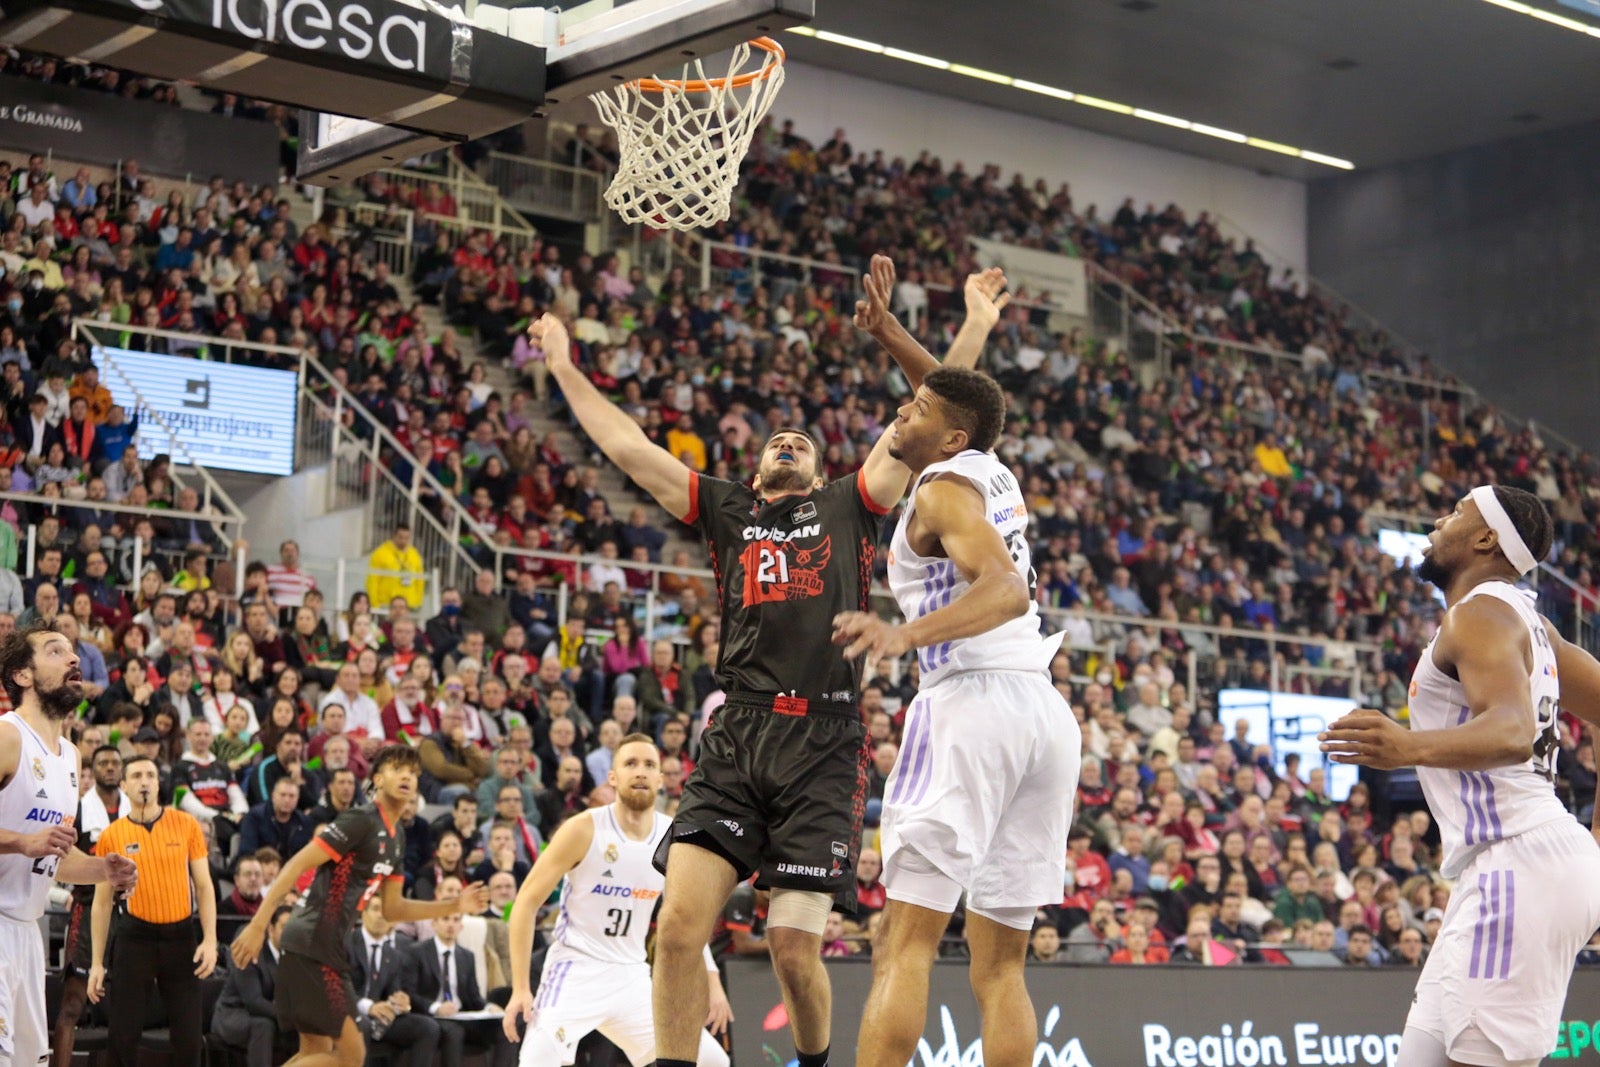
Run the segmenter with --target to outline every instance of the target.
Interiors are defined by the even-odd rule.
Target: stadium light
[[[1273,153],[1297,158],[1314,164],[1342,170],[1355,170],[1355,163],[1338,157],[1228,130],[1183,118],[959,63],[911,52],[862,39],[801,25],[789,28],[788,32],[824,42],[934,69],[1141,120]],[[1506,7],[1527,8],[1516,0],[1485,0]],[[1598,37],[1600,32],[1589,30]]]

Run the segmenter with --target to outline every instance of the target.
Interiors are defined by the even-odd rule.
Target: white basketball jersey
[[[1490,596],[1511,606],[1528,628],[1533,660],[1530,688],[1536,723],[1534,757],[1526,763],[1479,772],[1419,767],[1417,773],[1432,815],[1439,825],[1444,855],[1440,873],[1454,879],[1481,848],[1556,820],[1572,818],[1555,794],[1553,785],[1559,738],[1557,722],[1559,693],[1556,660],[1542,619],[1534,609],[1531,595],[1504,581],[1488,581],[1473,588],[1461,602],[1480,596]],[[1472,715],[1460,683],[1435,666],[1431,642],[1415,668],[1409,692],[1410,726],[1417,730],[1443,730],[1464,725]]]
[[[1040,619],[1032,595],[1036,582],[1027,535],[1028,518],[1024,498],[1011,472],[991,454],[970,450],[926,468],[913,486],[891,542],[888,573],[891,590],[906,620],[912,621],[947,606],[964,594],[970,584],[948,558],[917,556],[906,535],[915,512],[916,490],[940,474],[954,474],[968,481],[983,495],[990,522],[1004,539],[1018,573],[1028,585],[1031,601],[1025,614],[981,635],[919,649],[922,687],[928,687],[945,675],[974,670],[1047,670],[1061,639],[1059,635],[1046,639],[1040,635]]]
[[[18,714],[10,713],[0,717],[0,729],[13,728],[20,735],[21,749],[17,771],[0,793],[0,825],[15,833],[32,834],[75,816],[79,804],[77,750],[65,740],[58,741],[58,752],[50,752],[45,742]],[[44,912],[58,862],[57,857],[32,859],[21,855],[0,855],[0,916],[17,922],[36,922]]]
[[[574,815],[591,820],[595,831],[587,854],[563,879],[558,919],[548,960],[578,957],[602,962],[640,964],[646,962],[646,940],[653,913],[664,886],[664,875],[654,869],[652,859],[659,843],[668,831],[672,820],[657,811],[648,841],[633,840],[622,832],[612,805]]]

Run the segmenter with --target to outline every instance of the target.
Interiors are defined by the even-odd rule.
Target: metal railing
[[[540,159],[491,151],[480,165],[480,173],[518,211],[551,216],[587,223],[600,223],[606,210],[603,195],[608,179],[607,175],[596,171]]]
[[[335,240],[348,237],[355,245],[355,252],[372,263],[384,262],[394,277],[409,278],[415,251],[416,214],[412,209],[367,201],[355,205],[335,207],[333,218],[326,223],[330,236]]]
[[[537,240],[537,229],[501,195],[500,191],[463,164],[452,154],[446,154],[444,172],[433,172],[401,168],[385,168],[378,172],[403,203],[411,206],[415,214],[414,237],[418,243],[430,243],[437,232],[446,232],[458,241],[477,231],[487,232],[495,242],[504,242],[513,253],[530,246]],[[449,196],[456,206],[454,215],[416,210],[415,205],[423,193],[434,186]]]
[[[226,538],[226,551],[217,556],[235,561],[235,584],[230,596],[235,600],[243,595],[247,544],[243,537],[246,516],[228,515],[206,510],[191,512],[170,508],[144,507],[109,502],[48,497],[32,493],[0,490],[0,500],[20,505],[28,510],[29,520],[25,526],[24,552],[19,573],[30,578],[34,576],[38,547],[38,520],[65,511],[84,511],[130,517],[134,520],[149,519],[152,523],[199,522],[231,528],[232,537]],[[114,586],[128,593],[136,592],[146,563],[156,556],[173,561],[181,560],[187,548],[162,548],[153,542],[149,548],[136,536],[113,538],[109,530],[103,530],[101,548],[109,561],[108,576]],[[62,596],[61,609],[70,611],[71,596]],[[72,523],[81,529],[92,523]]]
[[[744,294],[763,287],[769,289],[774,306],[791,292],[796,292],[808,285],[833,287],[835,308],[842,310],[852,307],[860,290],[861,269],[850,266],[701,239],[693,239],[702,290],[731,285]]]
[[[167,451],[173,462],[173,481],[183,488],[183,482],[177,468],[182,467],[192,471],[200,484],[198,488],[203,510],[219,508],[227,515],[243,522],[243,512],[206,469],[195,461],[181,438],[172,428],[158,410],[149,405],[135,384],[117,365],[114,358],[107,354],[104,341],[95,332],[109,330],[108,324],[80,318],[73,321],[73,336],[88,343],[95,352],[95,358],[103,374],[120,382],[134,397],[138,409],[130,415],[140,418],[142,436],[149,421],[153,421],[166,437]],[[123,326],[116,329],[118,333],[149,335],[158,334],[198,341],[216,340],[140,327]]]
[[[327,463],[325,508],[330,511],[362,507],[364,543],[377,544],[389,536],[400,522],[411,527],[414,544],[427,565],[440,573],[447,584],[457,584],[480,566],[461,544],[462,530],[471,528],[465,507],[429,473],[423,461],[403,446],[318,360],[308,355],[303,358],[301,395],[302,425],[301,452],[305,466]]]

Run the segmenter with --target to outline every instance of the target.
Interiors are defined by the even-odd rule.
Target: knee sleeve
[[[781,927],[798,929],[804,932],[819,936],[824,932],[828,916],[832,909],[833,899],[829,894],[809,891],[777,888],[772,891],[767,920],[768,928]]]

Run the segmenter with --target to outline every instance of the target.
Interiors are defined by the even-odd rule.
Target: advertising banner
[[[215,173],[257,185],[275,183],[278,176],[278,130],[272,123],[226,117],[132,100],[101,92],[21,78],[0,78],[0,147],[50,153],[67,160],[109,166],[136,158],[147,173],[174,176],[191,175],[202,182]],[[56,175],[64,181],[71,172]]]
[[[1025,973],[1041,1029],[1032,1064],[1039,1067],[1311,1067],[1394,1064],[1418,971],[1390,969],[1370,970],[1266,967],[1211,969],[1160,967],[1082,967],[1030,965]],[[733,1056],[735,1067],[787,1067],[795,1058],[786,1013],[768,960],[736,959],[727,964],[726,984],[734,1013]],[[937,963],[932,976],[928,1024],[909,1067],[975,1067],[982,1063],[980,1021],[964,962]],[[1548,1059],[1600,1065],[1600,970],[1580,969],[1573,979],[1555,1053]],[[849,1067],[871,979],[869,960],[827,960],[833,987],[832,1063]]]
[[[143,459],[174,451],[167,429],[177,436],[194,462],[204,467],[283,476],[293,473],[299,378],[296,373],[98,346],[93,356],[100,369],[100,379],[125,412],[139,414],[138,453]]]
[[[1082,318],[1089,314],[1086,268],[1082,260],[1063,255],[1026,248],[986,239],[968,238],[977,253],[978,261],[985,267],[998,266],[1004,268],[1012,290],[1025,289],[1029,300],[1053,305],[1065,314]]]

